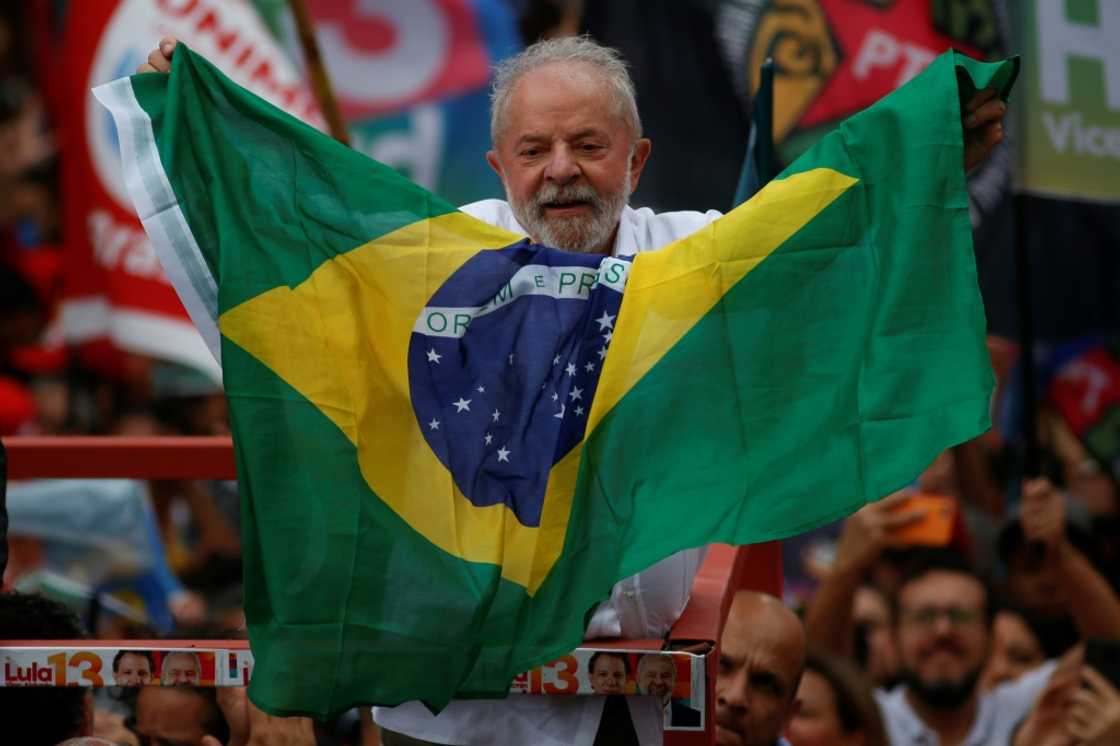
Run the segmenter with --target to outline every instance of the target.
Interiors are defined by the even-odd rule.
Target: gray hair
[[[601,45],[587,36],[569,36],[539,41],[529,46],[518,54],[504,60],[496,66],[491,91],[491,139],[495,142],[505,120],[512,92],[517,82],[528,72],[543,66],[560,63],[577,63],[594,68],[603,76],[614,101],[618,114],[630,128],[635,137],[640,137],[642,130],[636,102],[635,88],[621,54],[615,49]]]

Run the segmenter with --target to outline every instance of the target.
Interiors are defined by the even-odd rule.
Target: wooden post
[[[349,145],[348,133],[330,83],[327,72],[322,60],[310,15],[305,0],[289,0],[289,5],[295,20],[314,95],[328,125],[329,132],[333,138],[345,145]]]

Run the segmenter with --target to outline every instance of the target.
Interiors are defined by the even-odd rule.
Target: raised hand
[[[147,62],[138,68],[137,73],[158,72],[166,73],[170,72],[171,66],[171,60],[178,42],[176,38],[171,36],[162,38],[156,48],[149,54]]]

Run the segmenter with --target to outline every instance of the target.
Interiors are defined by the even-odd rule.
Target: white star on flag
[[[460,413],[464,411],[470,411],[469,405],[472,400],[464,400],[461,396],[458,401],[452,403],[456,408],[457,413]]]
[[[492,442],[492,435],[488,433],[486,433],[484,437],[484,441],[485,445],[490,445]]]
[[[485,388],[483,385],[479,385],[476,389],[478,393],[485,393]]]
[[[565,369],[567,374],[570,376],[574,376],[576,373],[576,366],[570,362]]]
[[[581,399],[583,390],[578,387],[573,386],[572,390],[569,392],[569,396],[573,401]]]
[[[553,363],[552,363],[554,366],[559,364],[561,357],[558,353],[553,359]]]
[[[590,362],[586,363],[584,367],[585,371],[590,372],[594,371],[595,367],[594,363]]]
[[[438,430],[441,422],[437,419],[433,419],[427,424],[431,430]]]
[[[508,356],[508,359],[510,365],[511,363],[512,365],[514,356],[511,352]]]
[[[551,397],[552,401],[557,401],[559,397],[557,393],[555,392],[554,392]]]
[[[613,334],[613,330],[609,330],[602,335],[606,343],[609,344],[612,338]]]
[[[561,407],[559,412],[553,415],[554,419],[555,418],[563,419],[566,409],[565,405],[562,402]]]
[[[500,418],[500,411],[496,409],[495,409],[491,416],[492,416],[492,421],[494,422],[498,422]]]
[[[504,447],[500,447],[497,453],[499,462],[509,462],[509,457],[510,451]]]
[[[613,328],[613,324],[615,319],[615,316],[609,314],[604,310],[602,317],[595,320],[600,326],[600,331]]]
[[[602,360],[604,359],[607,353],[607,351],[606,347],[603,347],[598,350],[599,359]]]
[[[438,353],[432,348],[427,353],[427,360],[434,363],[439,364],[442,356]]]
[[[577,416],[581,416],[584,412],[584,410],[582,406],[577,406],[575,410],[575,412]]]

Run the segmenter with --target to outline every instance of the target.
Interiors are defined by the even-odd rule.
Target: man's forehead
[[[526,132],[537,131],[544,133],[560,125],[581,129],[607,129],[627,126],[614,98],[608,80],[594,69],[570,63],[557,63],[536,68],[524,74],[514,86],[507,111],[507,129],[512,128],[509,134],[519,137]]]
[[[928,600],[933,601],[951,601],[971,603],[975,601],[983,602],[985,591],[984,585],[977,579],[964,573],[945,570],[932,570],[908,581],[898,589],[898,601],[904,605],[918,603]]]

